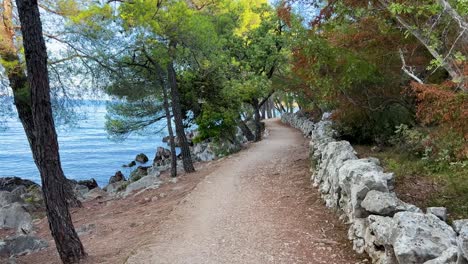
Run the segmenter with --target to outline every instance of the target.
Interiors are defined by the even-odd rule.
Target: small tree
[[[272,79],[286,61],[286,35],[283,33],[287,25],[282,21],[279,18],[270,6],[263,4],[257,8],[260,17],[260,21],[257,26],[250,29],[237,36],[233,36],[232,44],[230,49],[235,60],[238,66],[237,71],[240,76],[237,78],[240,82],[239,90],[245,103],[251,105],[254,111],[255,131],[255,141],[261,140],[261,116],[260,111],[263,105],[268,102],[274,91],[271,84]]]
[[[164,118],[166,119],[169,136],[169,143],[171,150],[171,177],[177,177],[177,160],[174,136],[172,125],[172,117],[168,92],[168,84],[165,73],[161,65],[153,59],[148,47],[142,47],[134,47],[129,54],[122,55],[116,59],[114,64],[105,67],[112,70],[109,71],[112,81],[106,89],[107,93],[122,100],[108,105],[108,112],[106,125],[106,129],[111,136],[119,137],[123,137],[135,131],[147,130]]]

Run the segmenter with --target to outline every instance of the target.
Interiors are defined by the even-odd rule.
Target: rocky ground
[[[244,151],[215,161],[197,163],[197,172],[189,175],[181,175],[176,182],[163,173],[146,190],[124,191],[125,195],[111,195],[99,189],[87,193],[83,208],[72,209],[73,220],[89,256],[85,263],[362,263],[368,260],[353,252],[350,242],[346,238],[346,227],[338,221],[336,215],[325,208],[318,194],[310,187],[307,156],[307,143],[298,132],[275,121],[268,123],[270,136],[261,142],[249,145]],[[20,256],[9,261],[19,263],[60,263],[45,219],[34,220],[31,233],[40,240],[47,243],[48,247],[37,252]],[[19,231],[10,229],[0,231],[0,236],[5,237]],[[7,258],[0,259],[0,263],[7,262]]]

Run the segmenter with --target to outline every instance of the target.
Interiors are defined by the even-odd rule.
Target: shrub
[[[401,124],[410,124],[414,121],[412,115],[408,109],[397,104],[393,104],[383,108],[374,110],[363,108],[349,106],[340,106],[336,111],[334,115],[335,127],[341,137],[353,142],[362,143],[370,143],[385,144],[394,134],[394,128]]]
[[[219,109],[208,104],[203,105],[203,111],[201,115],[196,118],[196,122],[198,126],[199,135],[195,138],[194,142],[196,143],[202,141],[206,139],[216,139],[229,138],[233,136],[235,131],[237,113],[229,109],[223,108]]]
[[[395,127],[396,129],[393,136],[389,138],[389,143],[395,146],[402,152],[406,152],[421,157],[426,153],[427,149],[424,143],[427,141],[427,135],[420,130],[413,128],[409,128],[409,126],[405,124],[401,124]]]
[[[468,160],[468,94],[461,92],[455,92],[452,84],[448,83],[441,85],[425,85],[416,83],[412,83],[412,89],[417,99],[417,117],[421,124],[433,128],[429,134],[431,140],[426,142],[428,150],[426,154],[426,158],[434,160],[449,162],[457,161]]]

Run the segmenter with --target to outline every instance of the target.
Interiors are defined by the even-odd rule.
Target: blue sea
[[[150,160],[146,166],[152,162],[157,146],[168,147],[161,141],[166,134],[156,134],[144,133],[143,135],[135,134],[130,135],[125,141],[117,142],[110,140],[104,128],[106,111],[105,103],[88,103],[80,107],[79,111],[84,116],[73,126],[60,127],[57,129],[62,167],[67,178],[78,180],[94,178],[102,188],[107,184],[110,177],[114,175],[116,171],[121,170],[127,178],[132,169],[122,167],[122,165],[130,163],[138,153],[145,153]],[[0,130],[0,177],[15,176],[32,180],[40,184],[39,173],[34,163],[29,145],[22,126],[17,118],[7,119],[7,130]]]

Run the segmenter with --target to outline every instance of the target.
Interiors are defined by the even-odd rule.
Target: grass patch
[[[386,171],[395,173],[396,191],[401,199],[414,204],[422,208],[433,206],[442,206],[448,209],[450,219],[468,218],[468,163],[461,163],[463,162],[442,165],[439,163],[423,160],[410,154],[400,152],[395,148],[385,148],[378,152],[371,151],[371,147],[359,145],[354,147],[361,158],[373,156],[379,158],[385,170]]]

